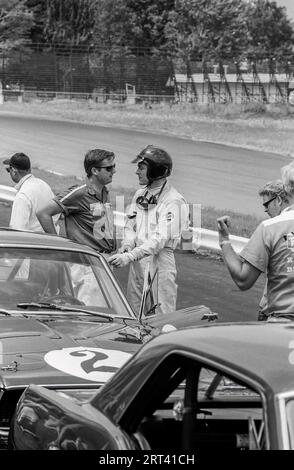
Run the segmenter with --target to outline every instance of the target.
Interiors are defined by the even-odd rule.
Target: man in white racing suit
[[[157,288],[155,294],[157,301],[156,313],[168,313],[176,310],[177,289],[176,278],[176,267],[174,255],[174,251],[183,231],[188,229],[189,223],[189,207],[183,196],[174,188],[170,184],[167,179],[172,169],[172,159],[166,151],[155,146],[149,145],[131,162],[139,164],[136,173],[143,188],[136,191],[127,214],[127,222],[125,227],[124,238],[119,253],[110,257],[108,262],[115,267],[123,267],[131,262],[128,281],[127,296],[135,312],[139,313],[144,282],[145,265],[149,264],[151,278],[158,269],[157,282]]]

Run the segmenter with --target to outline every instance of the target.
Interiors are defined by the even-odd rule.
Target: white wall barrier
[[[196,252],[197,250],[202,248],[211,250],[217,252],[221,252],[218,241],[218,232],[202,228],[198,228],[190,227],[189,231],[183,234],[179,249],[185,251],[192,251]],[[118,239],[123,239],[123,229],[125,224],[126,214],[122,212],[114,211],[114,220]],[[17,191],[12,187],[4,185],[0,185],[0,201],[10,203],[12,202]],[[230,235],[230,239],[234,248],[237,253],[241,251],[248,241],[247,238]]]
[[[0,202],[5,202],[10,203],[8,202],[13,202],[16,192],[17,192],[15,188],[5,185],[0,185]]]
[[[221,250],[219,246],[218,237],[218,232],[202,228],[198,228],[190,227],[189,232],[184,234],[179,247],[181,250],[196,251],[202,248],[209,249],[213,251],[220,252]],[[248,241],[247,238],[231,235],[230,236],[230,240],[234,249],[238,254],[242,250]],[[115,224],[117,228],[118,233],[118,237],[122,238],[123,228],[125,223],[126,213],[114,211],[115,219]]]

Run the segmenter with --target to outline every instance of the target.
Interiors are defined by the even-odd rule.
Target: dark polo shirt
[[[74,186],[65,191],[54,198],[55,202],[61,207],[65,220],[65,228],[66,236],[72,240],[90,246],[99,252],[110,253],[114,251],[116,247],[114,236],[113,214],[109,198],[108,190],[104,187],[102,191],[102,195],[98,196],[94,189],[86,184],[79,186]]]

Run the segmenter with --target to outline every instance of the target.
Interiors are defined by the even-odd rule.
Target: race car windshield
[[[17,304],[28,304],[35,303],[71,307],[94,313],[103,313],[110,316],[130,317],[132,313],[111,272],[104,265],[98,256],[88,254],[80,252],[41,248],[12,248],[0,248],[0,308],[9,310],[19,309]]]

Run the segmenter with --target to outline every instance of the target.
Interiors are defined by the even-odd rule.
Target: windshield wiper
[[[125,319],[126,318],[128,319],[128,317],[118,317],[116,316],[104,313],[101,313],[85,309],[70,307],[63,306],[52,303],[38,302],[40,303],[34,302],[28,302],[26,303],[21,303],[17,304],[17,307],[24,309],[28,309],[33,308],[38,309],[55,310],[63,312],[72,312],[83,313],[100,317],[106,319],[111,322],[112,321],[116,318],[121,318]]]

